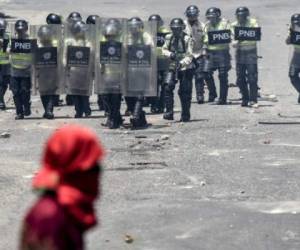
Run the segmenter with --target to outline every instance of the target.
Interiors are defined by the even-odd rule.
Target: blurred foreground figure
[[[75,125],[68,125],[56,131],[50,138],[47,143],[43,159],[42,167],[33,180],[33,188],[40,193],[40,197],[24,219],[21,238],[20,249],[25,250],[35,249],[44,250],[84,250],[83,233],[97,223],[96,215],[94,211],[93,204],[99,193],[100,175],[101,168],[97,161],[102,160],[104,153],[104,149],[99,143],[95,134],[88,129]]]

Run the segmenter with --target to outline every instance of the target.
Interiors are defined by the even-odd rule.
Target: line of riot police
[[[190,111],[192,95],[193,79],[195,79],[197,102],[200,104],[204,103],[204,85],[208,88],[208,102],[214,102],[218,96],[213,75],[216,70],[219,74],[220,92],[217,104],[222,105],[227,104],[228,88],[228,73],[231,67],[230,43],[235,51],[235,56],[237,83],[242,96],[242,106],[256,106],[258,94],[258,56],[257,45],[261,38],[261,29],[256,19],[250,16],[248,7],[239,7],[236,11],[236,20],[232,23],[222,17],[220,9],[213,7],[206,11],[206,24],[199,21],[199,8],[193,4],[185,10],[186,20],[173,18],[168,28],[159,15],[150,15],[148,22],[136,17],[130,19],[116,18],[101,18],[96,15],[89,16],[85,23],[79,13],[72,12],[64,23],[59,15],[49,14],[44,25],[29,25],[25,20],[18,20],[12,30],[7,30],[7,22],[0,18],[0,65],[1,69],[0,100],[0,108],[5,109],[4,96],[9,82],[12,91],[17,113],[16,119],[21,119],[31,114],[30,105],[30,91],[39,92],[44,109],[44,118],[54,119],[53,107],[59,104],[59,94],[66,94],[66,103],[75,106],[76,118],[91,116],[89,97],[95,92],[98,96],[99,109],[105,111],[108,119],[104,125],[110,128],[119,128],[123,121],[120,111],[122,97],[125,97],[127,108],[125,114],[131,115],[132,128],[144,127],[148,125],[143,107],[146,103],[150,104],[152,113],[164,113],[163,118],[167,120],[174,120],[174,94],[175,86],[179,82],[178,92],[181,104],[181,122],[190,121]],[[293,15],[291,22],[290,32],[286,43],[294,45],[295,50],[290,69],[290,77],[293,84],[300,94],[299,62],[298,58],[300,42],[298,31],[300,22],[300,15]]]
[[[206,23],[199,22],[199,10],[196,6],[192,5],[187,8],[185,13],[187,20],[185,21],[186,27],[186,33],[190,35],[194,42],[193,51],[194,62],[195,68],[194,72],[197,102],[200,104],[204,103],[204,86],[206,83],[209,93],[208,98],[208,102],[214,102],[218,96],[213,75],[216,70],[219,74],[220,92],[217,104],[224,105],[227,103],[228,89],[228,73],[231,67],[230,43],[235,50],[235,57],[237,80],[237,85],[239,86],[242,97],[242,106],[256,106],[258,93],[258,79],[257,60],[258,58],[257,45],[261,38],[261,30],[256,19],[250,16],[250,10],[246,7],[241,7],[237,8],[235,14],[237,20],[232,23],[222,17],[220,8],[212,7],[207,10],[205,15],[206,19]]]
[[[125,96],[128,103],[128,111],[132,114],[131,121],[133,128],[147,126],[145,115],[143,108],[143,102],[146,97],[153,97],[157,95],[156,62],[156,22],[144,22],[138,17],[127,20],[120,18],[100,18],[96,16],[89,16],[85,24],[79,13],[74,12],[69,15],[67,22],[62,23],[61,17],[55,14],[50,14],[47,18],[47,24],[41,25],[30,25],[24,20],[18,20],[11,31],[7,30],[7,24],[5,20],[1,20],[3,34],[1,42],[1,76],[9,78],[2,81],[7,89],[7,81],[10,81],[10,87],[13,93],[14,102],[16,107],[16,119],[21,119],[31,114],[31,107],[30,94],[32,89],[35,93],[39,92],[44,109],[44,118],[54,119],[53,108],[60,94],[67,94],[67,102],[75,106],[75,118],[87,117],[91,115],[89,99],[93,92],[99,95],[99,103],[107,113],[107,121],[105,125],[111,128],[118,128],[123,122],[120,112],[121,96]],[[6,91],[2,90],[2,108],[5,108],[3,96]],[[10,68],[7,70],[2,64]]]

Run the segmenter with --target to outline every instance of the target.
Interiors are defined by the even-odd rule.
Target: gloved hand
[[[207,59],[209,57],[207,49],[204,49],[201,55],[202,58]]]
[[[176,53],[172,52],[171,51],[170,58],[170,59],[174,61],[175,59],[176,61]]]
[[[179,71],[183,66],[183,65],[180,61],[177,66],[177,70]]]
[[[238,46],[238,41],[233,41],[232,43],[232,47],[235,48],[239,47]]]

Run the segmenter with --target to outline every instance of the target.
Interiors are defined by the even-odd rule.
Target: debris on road
[[[300,125],[300,121],[291,121],[287,122],[281,121],[259,121],[258,124],[263,125]]]
[[[11,134],[8,132],[3,132],[0,134],[0,138],[6,139],[11,137]]]
[[[206,186],[206,182],[205,181],[201,181],[200,184],[200,186]]]
[[[126,234],[124,238],[124,241],[129,244],[133,243],[134,240],[132,236],[128,234]]]
[[[169,140],[170,136],[168,135],[162,135],[160,139],[163,140]]]
[[[269,145],[271,142],[271,140],[267,139],[269,140],[265,140],[264,139],[263,144]]]

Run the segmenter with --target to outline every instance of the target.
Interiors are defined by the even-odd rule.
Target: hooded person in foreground
[[[84,250],[84,245],[83,236],[86,231],[97,224],[97,220],[93,205],[99,193],[101,166],[97,163],[102,160],[104,155],[104,149],[93,132],[86,128],[75,125],[67,125],[57,130],[49,139],[46,146],[42,163],[42,167],[33,180],[33,189],[37,191],[41,195],[25,217],[22,227],[22,231],[20,245],[19,249],[24,250],[38,249],[41,250],[65,250],[69,249],[78,250]]]

